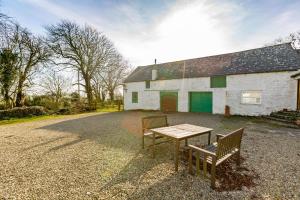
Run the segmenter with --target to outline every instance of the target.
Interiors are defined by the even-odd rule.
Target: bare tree
[[[300,47],[300,31],[292,33],[289,34],[289,35],[285,37],[281,37],[276,39],[272,42],[270,43],[268,43],[264,46],[269,46],[274,45],[286,43],[292,43],[290,44],[294,47],[292,48],[299,49]]]
[[[43,89],[45,90],[46,94],[54,98],[55,103],[57,107],[58,107],[61,100],[64,97],[68,91],[70,87],[70,80],[69,80],[64,76],[54,71],[49,71],[51,72],[47,72],[46,76],[43,79],[42,83],[40,84]]]
[[[107,90],[105,85],[102,79],[102,76],[101,78],[97,72],[96,74],[93,78],[92,82],[92,86],[94,94],[95,97],[97,102],[104,102],[106,98]]]
[[[98,72],[98,77],[100,77],[109,95],[111,101],[112,100],[113,101],[114,100],[115,92],[116,88],[122,83],[124,78],[128,75],[129,70],[129,66],[128,62],[124,60],[122,56],[120,54],[116,54],[114,58],[110,60],[110,62],[106,70],[101,72]]]
[[[11,49],[12,43],[12,38],[14,26],[15,25],[13,21],[7,16],[4,14],[0,13],[0,47],[2,50],[5,49]]]
[[[13,53],[10,49],[4,49],[0,51],[0,86],[2,86],[1,90],[1,94],[3,95],[5,102],[5,106],[6,108],[10,108],[12,104],[11,103],[12,97],[11,99],[12,91],[11,93],[12,88],[14,85],[16,80],[17,70],[15,64],[17,60],[17,55]]]
[[[63,20],[58,24],[46,27],[49,35],[48,40],[51,48],[55,54],[54,62],[57,64],[72,68],[79,71],[84,81],[83,85],[85,89],[87,96],[89,107],[92,108],[93,102],[93,95],[92,80],[96,72],[106,67],[109,60],[115,53],[115,49],[111,41],[103,34],[99,32],[91,27],[87,25],[82,27],[75,23],[69,21]]]
[[[24,87],[28,86],[32,83],[31,81],[33,76],[38,70],[40,66],[48,61],[50,54],[42,38],[33,36],[29,31],[23,28],[19,25],[15,23],[14,31],[12,37],[13,49],[18,55],[18,60],[17,64],[18,72],[18,80],[17,87],[16,102],[16,106],[24,106],[24,98],[25,96],[24,91]]]
[[[16,93],[15,106],[23,106],[24,102],[25,92],[25,87],[30,85],[34,74],[37,72],[41,64],[45,63],[50,55],[42,39],[33,35],[26,29],[22,27],[18,24],[11,21],[7,21],[6,23],[2,23],[2,28],[0,31],[0,41],[1,49],[9,49],[13,54],[17,55],[17,59],[15,63],[15,66],[17,70],[17,76],[18,78],[16,86]]]

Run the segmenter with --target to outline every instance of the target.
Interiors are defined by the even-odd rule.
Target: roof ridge
[[[140,81],[151,80],[151,69],[159,69],[158,78],[160,80],[180,79],[184,77],[187,78],[204,77],[223,74],[224,75],[230,75],[243,74],[288,71],[292,71],[300,69],[300,53],[291,47],[290,43],[279,44],[241,51],[203,57],[170,62],[162,63],[156,65],[152,64],[153,65],[139,66],[126,78],[125,82],[136,82]],[[186,67],[182,68],[185,62]]]
[[[160,63],[156,64],[147,65],[137,66],[137,68],[146,67],[154,66],[158,65],[169,64],[178,62],[182,62],[191,60],[207,58],[221,56],[233,54],[245,52],[250,51],[256,50],[269,48],[277,46],[283,46],[289,44],[291,44],[291,42],[287,42],[285,43],[277,44],[269,46],[267,46],[256,48],[248,49],[240,51],[237,51],[226,53],[212,55],[200,57],[187,59],[173,61]]]

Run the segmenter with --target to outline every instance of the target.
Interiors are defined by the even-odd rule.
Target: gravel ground
[[[185,164],[180,164],[179,172],[175,174],[173,161],[171,157],[170,148],[167,144],[158,146],[156,159],[152,159],[147,150],[141,150],[140,129],[140,117],[153,114],[149,112],[118,112],[120,113],[87,114],[63,118],[0,126],[0,199],[300,199],[300,129],[290,129],[265,123],[260,120],[251,118],[233,117],[227,119],[217,115],[185,113],[168,114],[170,124],[189,123],[214,128],[214,134],[225,133],[240,127],[246,127],[242,145],[242,155],[245,159],[242,165],[247,168],[256,172],[260,178],[255,180],[256,186],[249,188],[245,187],[241,190],[220,192],[212,190],[208,181],[199,177],[188,175]],[[200,137],[196,140],[206,142],[206,137]]]

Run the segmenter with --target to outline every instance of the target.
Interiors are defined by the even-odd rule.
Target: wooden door
[[[161,92],[160,95],[160,101],[161,111],[164,112],[176,112],[177,110],[178,97],[177,92]]]

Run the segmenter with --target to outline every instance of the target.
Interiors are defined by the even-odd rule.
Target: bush
[[[40,106],[32,106],[30,107],[17,107],[12,109],[6,110],[0,110],[0,119],[4,119],[15,118],[20,118],[34,116],[38,116],[47,114],[46,110],[44,107]]]
[[[47,109],[48,110],[52,110],[54,111],[58,109],[58,105],[56,104],[51,96],[47,95],[40,95],[36,96],[33,96],[25,102],[26,104],[24,105],[29,106],[41,106]]]
[[[5,107],[5,103],[0,102],[0,110],[4,110],[6,106]]]
[[[73,114],[73,111],[69,108],[62,108],[60,109],[55,113],[61,115],[66,115]]]

